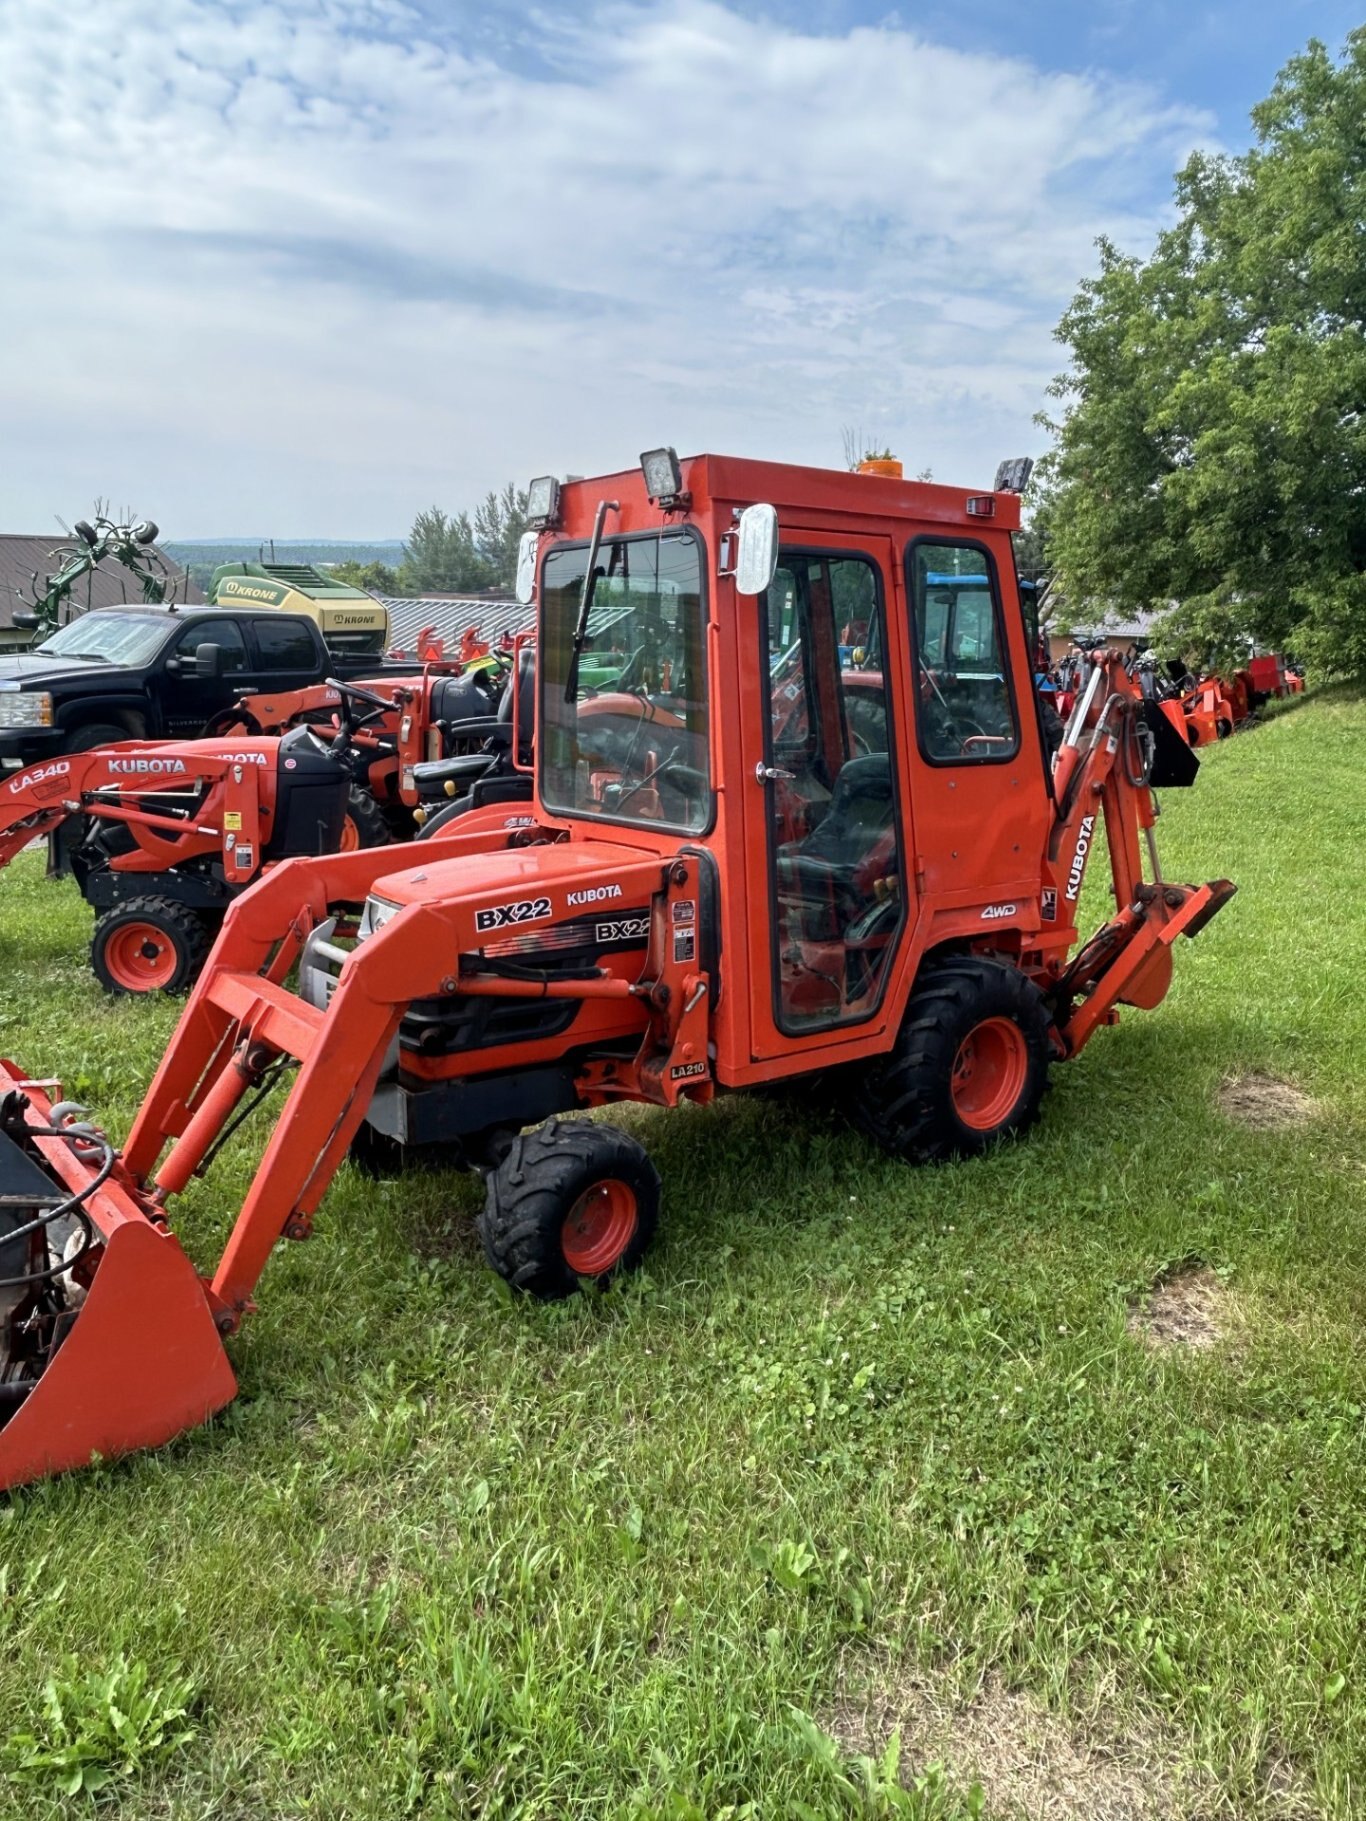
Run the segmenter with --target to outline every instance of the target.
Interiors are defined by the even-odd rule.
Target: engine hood
[[[588,840],[534,846],[460,857],[405,869],[376,879],[370,897],[399,908],[425,903],[459,901],[474,910],[477,929],[488,930],[571,917],[591,909],[634,900],[657,882],[666,863],[660,856],[617,843]]]
[[[17,685],[22,691],[38,690],[76,678],[96,680],[122,674],[124,667],[90,659],[68,658],[37,652],[27,652],[0,657],[0,687]]]

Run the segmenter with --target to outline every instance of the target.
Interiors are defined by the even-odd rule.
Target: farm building
[[[506,634],[510,637],[534,629],[535,610],[509,597],[452,594],[415,597],[380,597],[390,616],[390,652],[395,655],[414,655],[420,634],[428,630],[444,643],[447,654],[454,654],[467,630],[473,629],[481,639],[493,645]]]
[[[1075,619],[1071,631],[1050,630],[1048,634],[1050,659],[1054,664],[1069,653],[1078,641],[1088,642],[1097,639],[1130,655],[1135,655],[1146,649],[1151,639],[1151,630],[1157,615],[1148,613],[1102,617],[1088,623]]]

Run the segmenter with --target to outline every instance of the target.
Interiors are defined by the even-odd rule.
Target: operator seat
[[[855,880],[857,871],[892,825],[895,805],[889,755],[883,752],[850,759],[840,770],[826,813],[816,828],[801,840],[778,847],[776,859],[779,899],[798,910],[798,934],[810,941],[841,941],[848,926],[867,906],[870,893]]]
[[[435,794],[448,781],[468,786],[492,770],[506,770],[512,744],[514,700],[518,698],[519,739],[518,763],[525,767],[532,763],[535,705],[535,673],[532,651],[528,648],[521,650],[517,675],[506,680],[495,717],[469,720],[464,727],[457,722],[448,730],[456,736],[482,738],[483,745],[480,751],[419,763],[413,767],[413,778],[421,795]],[[449,679],[457,683],[466,679]]]

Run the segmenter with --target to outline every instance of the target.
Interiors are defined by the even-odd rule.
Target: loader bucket
[[[58,1278],[54,1297],[70,1306],[35,1320],[22,1292],[9,1291],[0,1354],[0,1490],[160,1443],[204,1421],[233,1398],[237,1387],[202,1283],[172,1232],[148,1219],[131,1190],[114,1177],[89,1193],[83,1205],[99,1246],[84,1301]],[[12,1211],[16,1200],[31,1193],[36,1151],[54,1184],[49,1206],[88,1186],[96,1171],[58,1139],[25,1144],[23,1157],[11,1137],[0,1135],[0,1212]],[[17,1086],[28,1101],[27,1120],[39,1126],[50,1118],[50,1104],[12,1065],[0,1063],[0,1096]],[[45,1339],[27,1354],[25,1336],[37,1331]],[[13,1239],[0,1252],[13,1256],[19,1245]],[[12,1178],[18,1173],[25,1183],[16,1196]]]

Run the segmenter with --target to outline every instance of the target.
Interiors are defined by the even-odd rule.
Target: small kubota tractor
[[[361,838],[349,844],[371,846],[393,839],[412,839],[419,826],[431,835],[467,810],[493,802],[527,802],[531,794],[530,745],[534,727],[532,649],[519,641],[510,654],[511,668],[500,659],[481,669],[464,660],[430,663],[419,676],[367,678],[345,687],[332,681],[291,691],[244,693],[232,708],[222,711],[208,727],[211,733],[277,734],[302,724],[324,729],[359,695],[370,708],[354,721],[349,760],[357,788],[350,799],[349,815]],[[521,687],[521,751],[514,751],[512,737],[514,696]],[[478,656],[490,657],[488,646],[480,646]]]
[[[184,990],[203,964],[228,904],[270,864],[286,857],[328,853],[344,845],[350,786],[345,730],[326,742],[305,727],[279,738],[119,743],[44,761],[6,778],[0,786],[0,869],[39,836],[58,836],[75,822],[81,832],[67,859],[82,894],[98,913],[91,946],[91,966],[104,989],[117,994]]]
[[[284,862],[236,899],[121,1152],[84,1114],[12,1064],[0,1066],[0,1487],[163,1441],[228,1403],[236,1388],[224,1341],[239,1329],[274,1246],[311,1233],[329,1183],[363,1126],[394,1144],[435,1144],[487,1177],[481,1232],[490,1264],[519,1288],[553,1298],[636,1265],[655,1231],[661,1184],[641,1144],[611,1123],[559,1116],[628,1099],[661,1106],[822,1072],[840,1088],[848,1117],[898,1159],[973,1155],[1034,1122],[1053,1063],[1072,1057],[1125,1006],[1155,1008],[1169,987],[1176,939],[1206,925],[1234,887],[1164,880],[1156,864],[1154,786],[1191,781],[1197,761],[1112,655],[1097,655],[1051,763],[1039,726],[1012,554],[1018,497],[951,487],[660,450],[608,479],[532,488],[540,528],[523,546],[519,588],[538,597],[534,800],[473,811],[429,843]],[[169,1205],[283,1075],[289,1085],[216,1270],[200,1278],[169,1227]],[[1103,825],[1114,887],[1114,912],[1078,947],[1077,903]],[[843,638],[859,625],[858,670]]]

